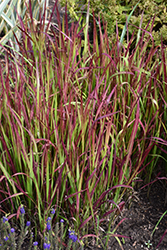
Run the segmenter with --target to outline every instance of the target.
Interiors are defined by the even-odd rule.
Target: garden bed
[[[125,219],[119,226],[115,233],[121,235],[129,237],[124,239],[124,241],[120,238],[122,249],[115,237],[111,236],[109,240],[107,250],[134,250],[146,250],[150,249],[163,250],[167,249],[167,235],[165,235],[163,239],[158,248],[156,248],[162,237],[165,232],[167,225],[167,215],[164,215],[161,221],[158,225],[151,239],[151,235],[155,227],[163,214],[167,209],[167,204],[165,204],[165,198],[166,194],[163,182],[157,180],[152,186],[149,191],[149,198],[148,195],[148,188],[140,189],[136,191],[133,199],[131,204],[127,203],[125,208],[122,212],[122,215],[117,217],[112,229],[114,229],[122,219]],[[96,240],[93,238],[88,238],[88,246],[84,246],[84,250],[100,250],[104,249],[100,244],[96,245]],[[102,238],[106,236],[106,232],[108,228],[107,222],[99,226],[104,230]],[[27,245],[28,243],[26,239],[23,245],[22,249],[27,250]],[[105,246],[105,237],[103,243]],[[36,249],[40,249],[39,247]],[[40,235],[39,240],[40,242]]]
[[[134,249],[139,250],[156,249],[162,250],[167,249],[167,235],[165,235],[159,247],[157,249],[156,247],[158,244],[167,227],[167,215],[165,215],[157,227],[153,236],[151,240],[151,235],[157,223],[163,214],[167,209],[167,204],[165,204],[165,195],[166,197],[165,189],[161,181],[157,181],[157,182],[153,184],[150,190],[149,199],[147,196],[148,192],[148,188],[142,189],[136,192],[135,196],[129,209],[128,208],[128,203],[126,207],[123,211],[121,216],[117,217],[116,224],[117,224],[122,220],[120,219],[126,218],[126,220],[120,225],[115,233],[130,237],[123,240],[126,242],[124,244],[120,237],[119,239],[121,240],[123,249],[126,250],[132,250]],[[114,237],[110,237],[108,246],[108,250],[122,250],[117,241]],[[99,249],[103,249],[102,247],[94,246],[92,241],[90,241],[90,246],[85,249],[87,250],[91,249],[95,250]],[[105,230],[108,228],[104,225],[101,227]],[[149,239],[151,244],[149,245]]]
[[[61,245],[66,249],[95,249],[109,249],[156,249],[162,250],[166,248],[166,227],[164,214],[166,210],[166,187],[161,177],[166,175],[165,171],[161,171],[161,176],[156,166],[166,167],[157,163],[157,158],[166,158],[166,130],[167,111],[166,104],[167,94],[166,50],[162,43],[161,49],[155,47],[152,39],[144,41],[144,30],[134,48],[130,48],[135,40],[132,36],[127,49],[118,41],[112,45],[106,31],[102,32],[101,23],[96,29],[96,22],[94,18],[93,43],[89,39],[89,26],[87,22],[84,36],[81,35],[82,29],[77,29],[75,23],[64,33],[68,25],[58,29],[55,25],[52,35],[46,32],[41,18],[37,26],[31,17],[26,25],[21,22],[23,41],[18,43],[20,53],[15,58],[10,50],[6,56],[1,58],[0,113],[1,120],[0,133],[1,206],[2,227],[8,226],[7,230],[3,235],[0,228],[1,239],[6,248],[2,246],[2,250],[10,248],[15,245],[17,250],[44,249],[57,250]],[[143,181],[141,187],[152,181],[152,185],[148,196],[148,187],[133,190],[134,184],[140,177]],[[67,248],[67,243],[71,240],[79,246],[75,248],[71,247]],[[114,221],[110,228],[110,221],[114,217]],[[106,235],[109,235],[108,245],[106,241]],[[16,236],[16,241],[10,242],[13,237]],[[72,231],[73,239],[69,237]],[[35,231],[36,237],[31,236]],[[99,235],[99,242],[95,240]],[[59,17],[58,24],[62,23]]]

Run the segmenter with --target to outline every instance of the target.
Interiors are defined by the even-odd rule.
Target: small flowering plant
[[[20,210],[21,214],[25,214],[25,210],[23,206],[21,206]]]
[[[8,220],[4,215],[3,218],[3,223],[7,222]]]
[[[8,248],[12,243],[12,249],[15,250],[16,250],[15,237],[15,229],[12,227],[11,229],[7,216],[8,215],[2,217],[4,218],[1,219],[0,228],[0,243],[1,249],[8,249]]]
[[[69,240],[67,246],[63,241],[66,236],[67,229],[64,224],[64,219],[60,219],[60,222],[56,223],[55,227],[53,229],[52,226],[52,222],[55,211],[53,208],[50,213],[50,215],[46,220],[45,240],[45,241],[43,245],[43,249],[57,249],[55,250],[64,249],[71,249],[71,246],[73,250],[78,249],[78,243],[81,247],[80,249],[82,249],[82,246],[79,241],[77,235],[74,230],[69,229],[68,232]],[[65,248],[62,247],[64,246]]]
[[[76,233],[75,235],[75,231],[72,230],[72,232],[69,228],[69,239],[70,239],[74,242],[76,242],[78,239]]]
[[[68,242],[68,249],[71,249],[71,245],[74,250],[77,249],[78,249],[78,243],[80,246],[82,250],[83,244],[83,243],[79,241],[78,237],[75,231],[70,228],[68,230],[69,241]]]
[[[5,216],[3,216],[0,222],[0,249],[3,250],[9,249],[16,250],[16,249],[18,250],[22,249],[22,246],[26,237],[28,236],[28,232],[29,230],[30,238],[29,249],[33,249],[32,248],[33,245],[35,250],[36,246],[37,245],[32,244],[32,238],[33,240],[32,234],[30,234],[30,228],[31,222],[29,221],[28,220],[25,224],[25,217],[24,219],[25,211],[25,210],[23,206],[21,206],[20,211],[20,217],[19,215],[20,221],[20,229],[18,229],[19,234],[17,237],[17,244],[16,242],[15,231],[16,231],[15,227],[11,227],[11,226],[9,222],[10,215],[9,217]]]
[[[39,243],[34,237],[31,227],[31,222],[29,221],[25,221],[25,209],[22,205],[19,210],[20,212],[20,216],[19,214],[21,224],[20,226],[20,230],[18,230],[19,234],[17,237],[17,241],[15,241],[15,233],[16,229],[15,228],[10,226],[9,220],[7,216],[3,216],[1,220],[0,227],[0,249],[3,250],[9,249],[16,250],[21,250],[23,246],[24,242],[27,237],[30,239],[29,244],[26,249],[29,250],[33,249],[36,250],[40,248],[41,250],[46,249],[54,250],[65,249],[78,249],[79,246],[81,250],[82,249],[82,245],[78,238],[78,237],[75,231],[71,229],[67,230],[67,227],[65,227],[64,219],[60,219],[60,222],[56,223],[54,228],[52,222],[53,218],[55,214],[55,210],[53,208],[51,211],[49,216],[47,217],[46,222],[46,226],[44,236],[44,242]],[[68,244],[64,244],[64,239],[66,236],[66,232],[68,232]],[[39,247],[41,246],[42,248]]]

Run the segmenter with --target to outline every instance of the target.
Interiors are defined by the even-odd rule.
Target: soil
[[[158,225],[151,239],[151,235],[157,223],[163,214],[167,209],[167,204],[165,204],[165,198],[166,194],[165,189],[164,182],[156,181],[152,186],[149,193],[149,197],[147,196],[148,192],[148,188],[141,189],[136,193],[136,197],[133,201],[129,209],[127,207],[122,211],[122,215],[118,217],[115,226],[114,225],[113,230],[119,222],[124,218],[127,218],[119,226],[117,230],[113,233],[130,237],[124,239],[124,244],[122,239],[119,237],[122,247],[121,247],[115,237],[110,237],[107,249],[110,250],[130,250],[134,249],[139,250],[155,249],[159,250],[163,250],[167,249],[167,235],[165,235],[160,245],[156,248],[167,228],[167,215],[164,215],[161,221]],[[95,250],[99,250],[104,249],[100,246],[93,246],[93,241],[90,241],[90,246],[85,249],[88,250],[92,249]],[[151,244],[149,246],[149,239]],[[104,228],[102,227],[105,231],[105,225]]]

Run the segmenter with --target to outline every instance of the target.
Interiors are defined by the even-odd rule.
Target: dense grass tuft
[[[93,43],[89,42],[88,23],[83,28],[80,22],[71,25],[70,30],[66,32],[58,17],[59,25],[54,27],[50,22],[46,28],[42,16],[37,28],[32,17],[31,8],[28,8],[30,18],[23,22],[20,17],[20,29],[23,38],[21,42],[17,40],[19,51],[12,51],[9,47],[5,59],[5,66],[0,65],[0,170],[1,177],[0,193],[2,212],[13,214],[21,210],[20,204],[24,205],[30,217],[36,215],[34,225],[42,232],[45,228],[45,222],[49,215],[51,208],[55,208],[55,221],[58,221],[60,217],[68,222],[76,233],[79,240],[87,236],[91,231],[97,236],[99,232],[99,225],[104,221],[108,223],[108,231],[111,231],[113,221],[122,210],[128,197],[132,194],[135,183],[141,176],[149,182],[156,163],[166,142],[166,106],[167,101],[166,72],[166,52],[163,47],[155,47],[151,34],[147,40],[143,42],[143,35],[147,31],[143,30],[137,40],[135,49],[131,50],[131,44],[136,39],[132,36],[128,43],[127,49],[120,45],[118,38],[116,44],[111,44],[103,23],[104,33],[100,24],[100,37],[98,39],[96,27],[94,20]],[[48,29],[51,24],[52,28],[52,34]],[[84,41],[80,33],[84,33]],[[89,14],[87,10],[87,21]]]

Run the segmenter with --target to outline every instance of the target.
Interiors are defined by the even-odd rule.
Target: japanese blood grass
[[[166,94],[164,90],[166,86],[166,76],[164,72],[166,54],[163,48],[155,47],[152,40],[152,47],[148,46],[149,40],[143,42],[142,35],[134,50],[130,51],[134,37],[131,38],[126,50],[123,46],[120,51],[118,40],[115,45],[111,45],[104,27],[104,34],[100,28],[100,45],[97,37],[96,26],[94,26],[94,40],[92,46],[89,42],[89,34],[87,38],[87,50],[81,55],[82,44],[79,24],[71,25],[71,30],[66,33],[59,20],[59,26],[52,36],[45,32],[42,17],[39,24],[39,32],[33,29],[33,18],[30,25],[20,22],[20,29],[24,38],[21,44],[17,41],[21,52],[16,59],[7,54],[5,58],[6,66],[0,66],[0,87],[1,91],[0,106],[0,154],[1,184],[0,195],[2,204],[8,212],[13,213],[22,202],[26,207],[32,216],[35,212],[38,217],[39,228],[43,231],[50,208],[54,205],[57,217],[61,216],[70,222],[78,236],[87,235],[90,228],[97,236],[103,221],[109,221],[106,248],[112,227],[112,221],[123,208],[130,189],[133,193],[133,186],[139,174],[144,171],[154,171],[151,166],[152,158],[151,154],[159,153],[154,137],[165,140],[166,125],[164,118],[164,106],[166,106]]]

